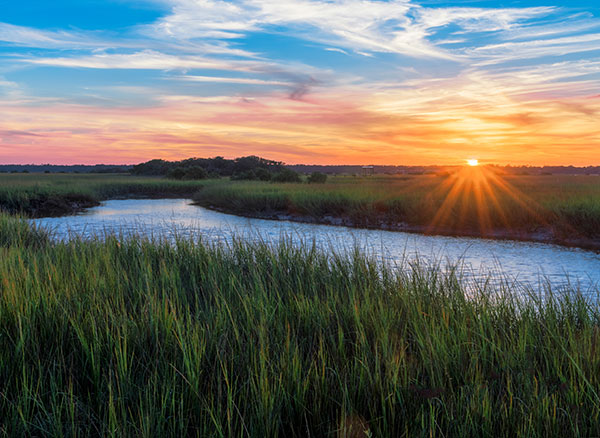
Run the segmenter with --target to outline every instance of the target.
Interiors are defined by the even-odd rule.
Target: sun
[[[478,159],[468,159],[466,160],[468,165],[474,167],[479,165]]]

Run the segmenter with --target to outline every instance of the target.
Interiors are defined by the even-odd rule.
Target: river
[[[541,292],[548,284],[558,291],[567,285],[576,286],[584,295],[597,294],[600,286],[600,253],[548,244],[503,240],[494,240],[464,237],[434,236],[392,231],[357,229],[335,226],[246,218],[217,212],[193,205],[187,199],[138,199],[134,200],[111,200],[77,215],[32,220],[54,231],[57,239],[68,239],[74,236],[102,236],[106,233],[141,234],[149,236],[171,238],[175,235],[198,237],[210,242],[230,242],[234,236],[245,239],[277,243],[285,236],[295,244],[302,242],[314,243],[324,251],[344,252],[358,247],[379,260],[402,266],[417,262],[422,265],[439,264],[443,269],[458,264],[466,277],[481,281],[508,282],[512,285]]]

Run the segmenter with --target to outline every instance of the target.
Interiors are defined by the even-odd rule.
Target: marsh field
[[[455,173],[440,175],[410,175],[362,177],[342,176],[330,178],[326,184],[278,184],[255,182],[242,184],[238,182],[211,184],[196,193],[193,198],[199,205],[237,214],[276,217],[283,215],[286,219],[311,221],[361,227],[393,229],[427,233],[546,241],[562,244],[600,248],[600,177],[562,175],[504,176],[490,170],[466,168]]]
[[[597,436],[600,432],[600,314],[596,301],[576,289],[515,296],[508,285],[465,290],[456,273],[412,265],[408,271],[382,263],[359,251],[344,255],[321,252],[314,247],[237,241],[227,246],[185,238],[169,241],[160,238],[111,236],[60,241],[17,214],[66,214],[113,197],[192,197],[201,205],[240,214],[342,219],[367,228],[401,222],[435,231],[445,226],[451,230],[563,233],[593,240],[600,234],[600,176],[529,176],[423,175],[330,178],[326,184],[281,184],[220,180],[182,181],[114,175],[0,175],[0,259],[0,434],[7,436],[516,436]]]
[[[164,178],[123,175],[0,174],[0,208],[10,213],[20,213],[31,216],[56,216],[72,213],[98,204],[103,200],[118,198],[171,197],[190,197],[199,205],[229,213],[248,216],[305,221],[370,228],[381,228],[425,233],[543,241],[595,249],[600,248],[600,175],[502,175],[497,169],[468,168],[439,175],[378,175],[370,177],[344,176],[330,176],[325,184],[279,183],[252,181],[231,181],[227,178],[200,180],[172,180]]]

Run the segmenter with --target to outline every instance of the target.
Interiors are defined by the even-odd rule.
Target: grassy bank
[[[309,247],[295,249],[284,244],[276,247],[239,243],[228,249],[184,241],[172,245],[143,239],[53,243],[43,233],[12,217],[0,216],[0,432],[5,436],[341,436],[352,428],[365,428],[374,436],[593,436],[600,420],[599,325],[597,306],[589,307],[575,291],[568,297],[548,297],[544,302],[511,300],[511,291],[484,291],[467,296],[454,275],[414,268],[407,273],[380,267],[359,253],[349,258],[322,255]]]
[[[239,183],[235,182],[211,185],[198,192],[194,198],[198,204],[233,213],[268,217],[287,216],[298,219],[365,227],[401,229],[435,233],[547,240],[555,240],[561,242],[600,243],[600,176],[502,176],[483,169],[468,169],[453,175],[426,175],[380,176],[367,178],[345,177],[330,178],[327,184],[314,185],[302,184]]]
[[[367,178],[344,176],[330,177],[326,184],[291,184],[251,181],[231,181],[227,179],[192,181],[178,181],[155,177],[141,177],[125,175],[52,175],[41,174],[0,175],[0,210],[37,217],[68,214],[96,205],[103,200],[121,197],[191,197],[200,205],[240,215],[301,220],[361,227],[384,228],[419,232],[546,241],[583,247],[600,248],[600,176],[503,176],[486,169],[466,169],[448,175],[418,175],[378,176]]]
[[[141,197],[189,197],[202,187],[199,181],[175,181],[153,177],[139,177],[126,175],[54,174],[6,174],[0,176],[0,209],[10,213],[19,213],[34,217],[49,216],[58,216],[75,212],[98,205],[100,201],[113,198],[124,197],[132,198]]]

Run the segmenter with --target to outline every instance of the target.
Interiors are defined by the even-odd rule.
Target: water
[[[509,281],[515,286],[542,289],[548,284],[559,290],[569,284],[576,286],[585,294],[596,294],[600,285],[600,254],[590,251],[547,244],[512,241],[502,241],[463,237],[431,236],[391,231],[354,229],[343,227],[246,218],[216,212],[192,205],[186,199],[159,199],[155,200],[112,200],[76,216],[36,219],[35,222],[53,230],[59,239],[67,239],[75,235],[87,236],[102,235],[106,232],[138,233],[151,236],[172,238],[174,234],[200,236],[206,241],[229,242],[235,236],[250,240],[259,239],[267,242],[278,243],[283,236],[290,238],[294,243],[312,242],[325,251],[333,250],[341,252],[353,249],[357,246],[379,259],[405,266],[418,260],[421,265],[441,264],[442,268],[458,263],[471,279]]]

